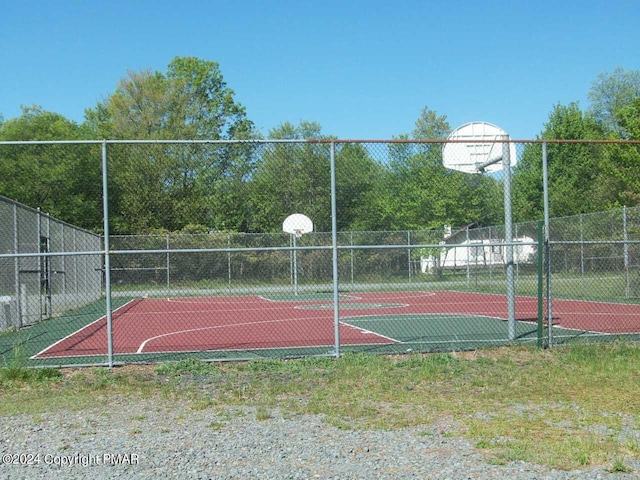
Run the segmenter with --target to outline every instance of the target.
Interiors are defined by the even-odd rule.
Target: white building
[[[427,257],[421,257],[421,269],[423,273],[431,272],[438,266],[444,269],[454,269],[472,267],[500,266],[505,265],[506,247],[503,239],[484,239],[480,240],[465,240],[458,244],[448,246],[444,244],[438,258],[432,254]],[[523,236],[514,239],[513,256],[514,264],[531,264],[535,261],[536,249],[535,240],[529,237]]]

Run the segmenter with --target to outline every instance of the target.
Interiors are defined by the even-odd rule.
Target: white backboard
[[[499,140],[508,139],[508,134],[502,129],[488,122],[470,122],[455,129],[449,136],[443,148],[443,165],[448,168],[468,173],[479,173],[481,165],[487,165],[481,170],[485,172],[496,172],[503,168],[502,158],[504,142],[495,142]],[[514,143],[509,143],[509,162],[512,167],[517,163],[516,147]],[[452,140],[459,142],[450,142]]]
[[[313,224],[310,218],[302,214],[297,213],[289,216],[284,220],[283,225],[283,231],[297,236],[298,237],[303,234],[313,232]]]

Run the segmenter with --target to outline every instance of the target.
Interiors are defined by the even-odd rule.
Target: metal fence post
[[[502,144],[502,158],[504,174],[505,174],[504,185],[505,221],[505,239],[507,243],[506,248],[506,256],[505,260],[506,266],[507,302],[508,328],[509,340],[514,341],[516,336],[515,313],[515,299],[514,276],[513,253],[512,213],[511,204],[511,172],[510,149],[510,144],[508,141]],[[509,140],[509,136],[505,136],[505,140]]]
[[[113,346],[112,323],[111,288],[110,267],[109,223],[108,204],[107,166],[107,144],[105,139],[102,144],[102,164],[103,198],[103,213],[104,235],[104,258],[105,280],[106,313],[107,333],[108,367],[113,368]]]
[[[545,234],[545,241],[546,279],[547,316],[548,336],[548,347],[551,348],[553,339],[552,330],[552,303],[551,280],[551,263],[550,232],[549,207],[548,176],[547,142],[543,142],[542,147],[543,179],[543,191]]]
[[[581,290],[581,294],[583,298],[585,295],[585,272],[584,257],[585,259],[584,252],[584,224],[583,219],[584,215],[580,214],[579,218],[580,222],[580,268]]]
[[[230,292],[232,289],[232,268],[231,245],[231,234],[227,234],[227,247],[229,250],[227,253],[227,266],[228,286]]]
[[[43,258],[40,254],[42,253],[41,248],[42,226],[42,214],[41,207],[39,206],[35,209],[37,210],[36,221],[36,238],[34,243],[39,254],[37,258],[37,268],[39,279],[39,289],[37,290],[38,300],[38,318],[37,322],[40,322],[43,318],[43,304],[42,275],[44,266],[43,265]]]
[[[537,227],[537,238],[538,236],[537,249],[538,253],[537,258],[537,316],[537,327],[538,347],[543,348],[543,270],[543,233],[544,225],[543,221],[539,221]]]
[[[412,279],[412,273],[411,244],[411,232],[409,229],[407,232],[407,241],[408,249],[407,247],[408,263],[408,275],[409,283],[411,283]]]
[[[354,249],[352,248],[350,250],[350,273],[351,285],[355,284],[354,283]],[[353,247],[354,243],[353,242],[353,232],[350,232],[350,246]]]
[[[623,206],[623,234],[624,244],[623,248],[625,277],[625,294],[626,298],[630,298],[630,292],[629,257],[628,230],[627,215],[627,211],[626,206]]]
[[[14,271],[15,277],[14,284],[15,288],[16,308],[16,328],[20,329],[23,325],[23,313],[26,309],[26,305],[22,301],[20,281],[20,267],[19,258],[15,256],[14,263]],[[17,206],[14,202],[13,207],[13,221],[14,225],[13,240],[13,253],[15,254],[19,253],[19,242],[18,219]]]
[[[465,235],[467,247],[466,264],[466,278],[467,288],[471,287],[470,286],[470,255],[472,251],[472,247],[470,245],[469,227],[467,226],[465,229]],[[477,255],[475,258],[477,259]]]
[[[333,301],[334,323],[334,339],[335,343],[334,348],[336,358],[340,356],[340,335],[339,328],[340,324],[339,307],[339,291],[338,268],[338,253],[337,230],[337,215],[336,192],[336,179],[335,156],[335,141],[330,142],[330,163],[331,185],[331,209],[332,231],[332,265],[333,287]]]
[[[167,251],[166,256],[166,282],[167,290],[168,294],[169,294],[171,286],[170,281],[170,243],[169,234],[167,234],[166,237],[166,247]]]

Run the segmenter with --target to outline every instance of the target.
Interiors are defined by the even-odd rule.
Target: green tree
[[[451,132],[451,128],[447,120],[446,115],[438,115],[436,111],[430,110],[426,105],[421,111],[419,117],[415,123],[415,127],[412,133],[414,138],[420,140],[445,140]]]
[[[331,231],[330,176],[329,145],[320,143],[309,143],[302,140],[323,138],[320,125],[314,122],[303,121],[297,127],[287,122],[270,131],[269,138],[276,140],[300,140],[295,143],[280,143],[268,144],[262,152],[257,164],[251,187],[252,210],[251,231],[268,232],[279,231],[284,218],[293,213],[302,213],[313,219],[316,231]]]
[[[332,227],[331,216],[331,189],[330,138],[322,134],[319,123],[303,121],[295,126],[287,121],[270,132],[270,138],[276,140],[291,140],[296,142],[267,144],[263,151],[252,180],[253,231],[279,231],[284,218],[293,213],[303,213],[313,220],[316,231],[330,231]],[[335,150],[337,225],[339,231],[370,228],[371,207],[374,203],[383,170],[382,166],[373,159],[366,145],[355,143],[336,143]]]
[[[588,97],[591,103],[590,113],[602,125],[605,130],[615,132],[620,138],[629,138],[630,133],[621,122],[619,110],[632,104],[636,98],[640,97],[640,70],[632,70],[626,71],[619,66],[611,73],[601,73],[593,83],[588,93]]]
[[[114,229],[125,234],[156,229],[179,230],[190,223],[217,229],[237,229],[247,224],[246,211],[230,208],[244,194],[245,182],[253,167],[252,156],[231,145],[187,144],[155,144],[151,145],[129,145],[110,148],[114,153],[109,159],[109,169]],[[217,63],[190,57],[176,57],[168,66],[166,73],[148,71],[131,72],[119,82],[116,91],[103,102],[86,112],[86,128],[92,131],[94,136],[117,139],[150,140],[215,140],[256,138],[253,123],[247,119],[244,107],[234,100],[234,92],[227,86]]]
[[[442,140],[446,138],[451,130],[446,118],[425,107],[421,111],[412,136],[417,140],[439,140],[439,142],[411,143],[407,134],[398,138],[400,143],[389,144],[389,154],[390,160],[385,178],[387,194],[381,197],[378,210],[383,217],[379,225],[389,229],[438,229],[445,225],[483,224],[494,221],[501,214],[501,209],[496,202],[497,185],[495,179],[485,176],[466,174],[445,168],[442,163]]]
[[[99,147],[95,145],[33,144],[29,145],[5,145],[0,150],[0,194],[30,206],[37,207],[59,219],[90,229],[98,230],[102,228],[102,206],[101,159]],[[56,113],[46,111],[38,106],[23,107],[21,117],[8,120],[0,125],[0,140],[10,141],[85,140],[85,131],[75,123]]]
[[[192,57],[176,57],[168,65],[166,74],[145,70],[139,72],[127,71],[127,77],[120,80],[115,92],[94,108],[86,111],[87,126],[93,130],[99,138],[149,140],[181,140],[200,139],[207,140],[255,138],[253,123],[246,118],[245,108],[234,99],[235,92],[228,87],[217,63]]]
[[[613,194],[610,200],[610,207],[631,206],[640,205],[640,152],[640,146],[631,144],[626,145],[618,144],[607,145],[603,152],[603,158],[602,165],[606,181],[605,187]],[[637,97],[634,101],[616,111],[616,121],[629,140],[640,140],[640,97]]]
[[[551,216],[566,216],[598,210],[608,204],[610,192],[601,165],[603,146],[595,143],[548,143],[547,149],[550,211]],[[520,161],[516,167],[513,180],[513,209],[515,221],[541,220],[543,212],[542,146],[538,144],[533,144],[526,147]],[[566,105],[556,105],[553,110],[542,134],[542,139],[551,140],[590,140],[602,138],[603,133],[599,125],[588,115],[581,110],[576,102]]]
[[[371,230],[377,227],[377,213],[375,209],[376,201],[383,191],[384,186],[385,170],[381,163],[374,160],[367,147],[373,148],[378,145],[348,144],[341,144],[336,146],[336,190],[337,222],[338,230],[342,231],[351,230]]]
[[[630,104],[620,108],[616,112],[616,116],[617,122],[626,133],[630,140],[640,140],[640,96],[637,96]]]

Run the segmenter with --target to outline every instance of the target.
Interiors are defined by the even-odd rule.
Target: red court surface
[[[257,296],[181,298],[148,298],[133,300],[112,313],[113,354],[143,354],[148,353],[275,349],[334,346],[334,315],[331,300],[277,301]],[[505,295],[497,295],[447,291],[425,292],[392,292],[354,293],[340,296],[340,345],[379,345],[396,343],[396,340],[349,324],[349,319],[355,317],[388,315],[390,319],[409,314],[436,314],[482,316],[507,319],[507,307]],[[578,301],[554,300],[552,313],[554,325],[564,328],[601,333],[640,333],[640,306],[633,305]],[[103,317],[41,351],[34,358],[107,355],[107,337],[106,318]],[[537,319],[537,298],[519,296],[516,300],[516,320],[534,323]]]

